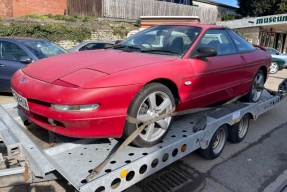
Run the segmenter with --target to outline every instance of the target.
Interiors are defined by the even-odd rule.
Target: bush
[[[50,24],[28,23],[11,23],[10,25],[6,25],[0,24],[0,36],[12,36],[25,37],[42,38],[47,39],[51,41],[57,42],[61,40],[70,40],[76,42],[81,42],[91,37],[91,30],[87,28],[83,27],[77,27],[77,28],[61,24]]]

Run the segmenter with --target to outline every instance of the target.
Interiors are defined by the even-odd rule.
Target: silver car
[[[111,41],[104,41],[92,40],[90,41],[86,41],[81,43],[70,49],[69,48],[69,52],[83,51],[88,50],[102,49],[112,47],[115,43]]]
[[[0,92],[11,92],[11,88],[10,81],[13,74],[19,69],[26,66],[28,64],[35,61],[60,54],[68,53],[67,51],[61,47],[47,40],[43,39],[11,37],[0,37]]]
[[[275,49],[270,47],[264,47],[268,50],[266,51],[271,54],[272,58],[275,58],[280,59],[285,61],[284,67],[286,68],[287,66],[287,55],[282,53]]]

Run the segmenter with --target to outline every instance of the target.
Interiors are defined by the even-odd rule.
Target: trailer
[[[235,143],[241,142],[244,138],[247,132],[250,118],[256,120],[260,115],[266,112],[282,102],[286,97],[287,78],[280,84],[277,92],[264,90],[260,100],[256,103],[247,103],[235,101],[230,103],[206,110],[195,113],[182,115],[175,120],[169,132],[163,140],[158,144],[149,148],[140,148],[129,145],[122,147],[121,151],[113,155],[114,153],[124,142],[120,139],[109,138],[107,139],[78,139],[61,136],[49,132],[43,137],[50,140],[43,145],[41,137],[27,128],[27,120],[21,110],[16,103],[1,105],[0,108],[0,187],[52,180],[63,178],[67,180],[79,191],[122,191],[196,150],[199,150],[201,155],[208,159],[213,159],[219,156],[223,150],[227,139]]]

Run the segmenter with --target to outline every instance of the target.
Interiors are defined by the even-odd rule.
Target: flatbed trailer
[[[65,177],[78,191],[122,191],[185,156],[198,149],[203,152],[204,156],[212,159],[220,154],[215,154],[214,157],[206,155],[207,150],[213,148],[216,141],[215,136],[220,127],[224,126],[228,127],[228,137],[235,142],[241,142],[231,137],[231,133],[234,126],[241,122],[242,118],[247,116],[255,120],[262,114],[271,109],[282,102],[286,96],[287,81],[285,79],[279,86],[280,91],[272,95],[268,91],[264,90],[259,102],[255,103],[248,103],[236,102],[211,112],[202,111],[194,114],[190,114],[178,117],[174,122],[170,130],[163,140],[158,144],[149,148],[140,148],[132,146],[127,146],[107,163],[101,171],[91,179],[87,179],[94,169],[110,156],[122,143],[121,139],[77,139],[64,137],[49,133],[50,139],[50,144],[54,144],[55,137],[57,142],[56,145],[45,147],[40,146],[39,141],[25,126],[26,118],[16,103],[1,105],[0,108],[0,187],[52,180]],[[193,129],[201,120],[205,117],[204,127]],[[3,164],[7,164],[7,162],[15,162],[8,168],[3,168]],[[1,152],[1,145],[6,147],[5,153]]]

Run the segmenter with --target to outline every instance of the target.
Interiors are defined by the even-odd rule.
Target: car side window
[[[100,49],[104,48],[103,44],[101,43],[90,43],[80,48],[79,51],[89,50]]]
[[[249,52],[255,50],[255,47],[247,41],[242,37],[233,31],[231,30],[227,30],[228,33],[234,41],[235,44],[237,48],[240,53],[247,52]]]
[[[212,30],[208,30],[204,35],[200,41],[197,47],[206,46],[212,47],[217,50],[217,55],[223,55],[236,54],[237,52],[236,48],[235,48],[234,44],[227,33],[224,29],[214,29]]]
[[[16,44],[11,42],[1,41],[0,42],[0,59],[4,60],[15,61],[20,61],[20,57],[23,56],[28,56],[28,54],[20,47]]]

